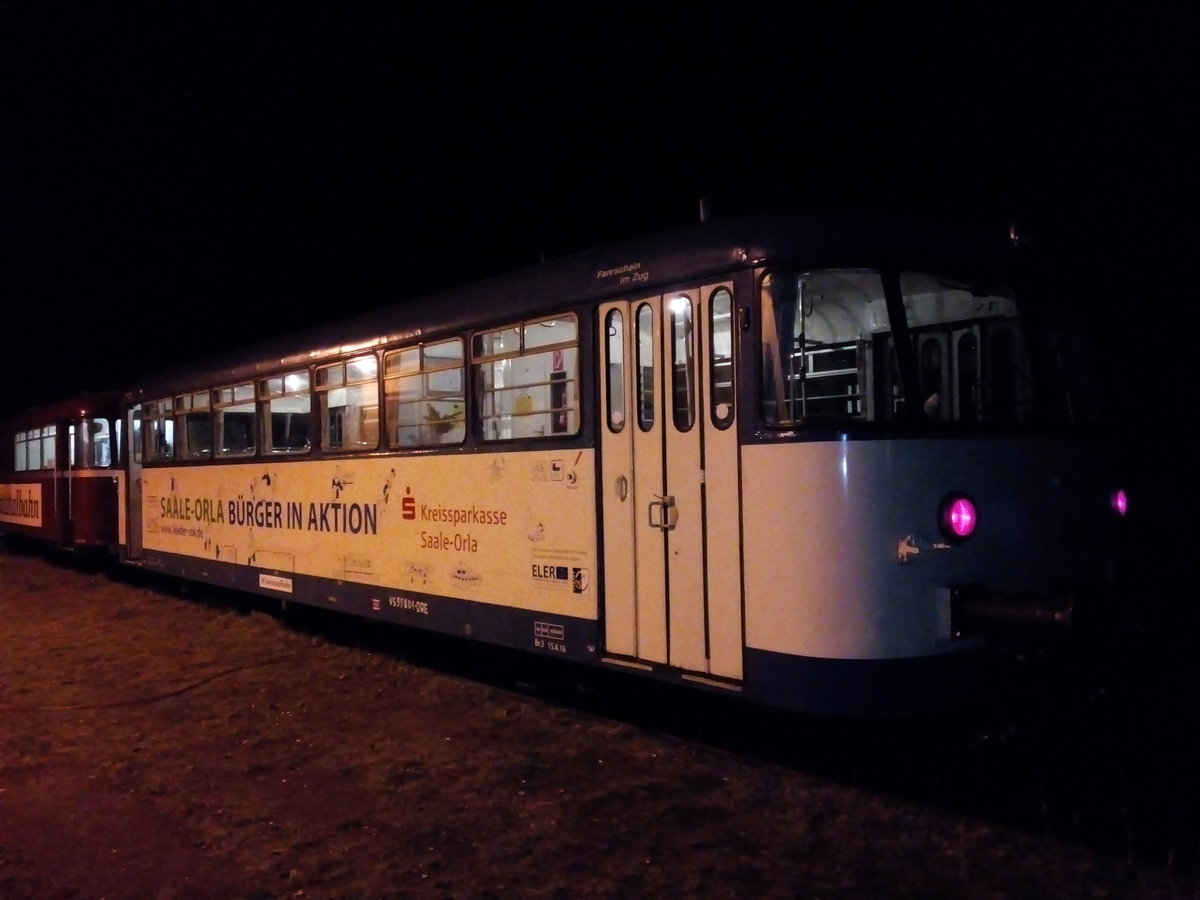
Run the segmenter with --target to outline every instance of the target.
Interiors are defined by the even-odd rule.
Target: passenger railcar
[[[1069,344],[1039,319],[1053,304],[1014,292],[1013,246],[1008,234],[977,234],[958,223],[872,213],[794,214],[716,220],[595,250],[441,294],[410,301],[141,379],[125,396],[127,489],[120,555],[123,563],[300,603],[726,692],[756,702],[812,712],[888,715],[954,702],[975,655],[994,634],[1067,626],[1080,603],[1111,589],[1125,500],[1104,441],[1090,426]],[[235,316],[212,335],[216,345],[240,346]]]
[[[123,470],[118,466],[122,421],[121,400],[123,392],[110,390],[34,408],[0,423],[0,534],[13,541],[24,541],[63,550],[116,551],[123,528]]]

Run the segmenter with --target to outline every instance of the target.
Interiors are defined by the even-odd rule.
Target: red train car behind
[[[111,550],[117,547],[123,518],[120,501],[123,476],[119,465],[121,442],[120,391],[86,394],[54,404],[33,408],[0,423],[0,535],[7,540],[66,550]]]

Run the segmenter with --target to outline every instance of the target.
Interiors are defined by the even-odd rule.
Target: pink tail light
[[[1124,489],[1117,489],[1112,494],[1110,498],[1110,505],[1113,510],[1118,516],[1123,517],[1128,514],[1128,500],[1127,495]]]
[[[943,535],[950,541],[961,542],[972,536],[978,524],[978,514],[974,503],[966,494],[954,493],[946,496],[940,503],[938,513],[938,524]]]

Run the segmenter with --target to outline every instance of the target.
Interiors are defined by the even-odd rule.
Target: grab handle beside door
[[[659,528],[665,531],[674,529],[678,521],[679,513],[673,495],[655,495],[656,499],[650,503],[648,509],[649,523],[651,527]],[[655,511],[659,510],[659,516],[656,521]]]

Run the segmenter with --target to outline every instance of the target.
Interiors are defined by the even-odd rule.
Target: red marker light
[[[1126,492],[1122,489],[1118,489],[1110,496],[1110,506],[1118,516],[1124,517],[1128,511],[1128,500]]]
[[[966,494],[948,494],[940,503],[938,511],[938,524],[943,535],[950,541],[959,542],[966,540],[974,533],[978,522],[978,516],[974,502]]]

